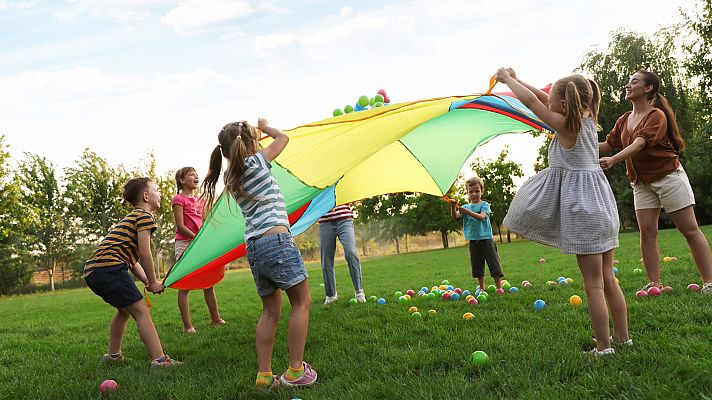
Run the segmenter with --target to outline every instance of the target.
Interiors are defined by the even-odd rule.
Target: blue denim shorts
[[[265,236],[249,241],[246,247],[248,260],[256,286],[258,295],[262,297],[269,295],[278,289],[286,290],[304,281],[308,277],[301,254],[291,233],[279,233]]]

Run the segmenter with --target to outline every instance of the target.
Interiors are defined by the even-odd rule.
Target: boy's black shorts
[[[486,239],[482,240],[469,240],[469,249],[472,272],[472,277],[476,278],[484,276],[484,271],[485,261],[486,261],[492,277],[503,277],[502,271],[495,242],[491,239]]]
[[[143,300],[143,296],[130,276],[128,272],[128,268],[123,264],[118,266],[106,267],[98,268],[89,274],[85,279],[88,286],[94,293],[101,297],[104,301],[117,308],[123,308],[138,301]]]

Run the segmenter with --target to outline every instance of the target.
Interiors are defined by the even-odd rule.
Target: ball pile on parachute
[[[342,115],[365,110],[373,108],[386,106],[391,102],[384,89],[380,89],[375,96],[370,98],[365,95],[360,96],[353,106],[349,104],[342,109],[338,108],[333,110],[332,117],[337,117]]]

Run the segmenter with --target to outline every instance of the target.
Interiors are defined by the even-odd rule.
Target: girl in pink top
[[[202,225],[203,219],[202,215],[204,202],[197,194],[199,183],[198,175],[195,169],[191,167],[185,167],[178,170],[175,177],[178,194],[172,199],[172,208],[176,226],[175,249],[175,262],[179,260],[185,250],[196,235]],[[184,327],[185,333],[196,333],[190,318],[188,290],[180,289],[178,295],[178,303]],[[226,323],[220,316],[214,287],[204,289],[204,297],[209,310],[212,325],[222,325]]]

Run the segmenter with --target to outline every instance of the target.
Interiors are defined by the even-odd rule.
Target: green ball
[[[481,366],[487,363],[488,359],[488,355],[485,352],[481,351],[476,351],[472,353],[470,360],[471,365],[476,366]]]
[[[421,313],[419,312],[414,312],[411,314],[411,318],[416,319],[421,319],[422,317]]]
[[[488,296],[487,296],[483,293],[477,297],[478,303],[483,303],[487,301],[488,300]]]
[[[348,114],[349,113],[353,112],[353,106],[349,105],[346,105],[344,108],[344,112]]]
[[[381,102],[376,102],[374,105],[374,107],[381,107],[385,104]]]
[[[504,290],[509,290],[511,288],[511,284],[507,283],[506,283],[503,285],[502,286]]]
[[[447,280],[443,280],[442,283],[442,285],[449,285],[449,281]]]
[[[399,302],[402,303],[407,303],[408,301],[408,299],[404,296],[400,296],[399,298]]]
[[[383,95],[379,94],[377,94],[374,98],[376,103],[380,102],[382,103],[384,102],[384,98]]]
[[[496,286],[494,285],[489,285],[486,289],[487,292],[494,293],[496,290]]]
[[[401,291],[396,291],[394,295],[395,295],[396,298],[398,298],[404,295],[403,294]]]
[[[639,268],[635,268],[633,271],[633,273],[638,274],[642,274],[643,272],[643,270]]]
[[[356,304],[358,303],[357,299],[353,298],[352,297],[349,301],[350,304]]]
[[[375,98],[370,98],[369,100],[369,104],[370,106],[374,106],[375,102]]]
[[[365,107],[369,105],[369,99],[367,96],[363,95],[364,96],[360,96],[358,100],[358,104],[362,107]]]
[[[427,294],[427,297],[430,299],[434,299],[436,296],[436,294],[432,292],[431,292]]]
[[[377,296],[370,296],[369,299],[370,301],[375,302],[377,301]]]

